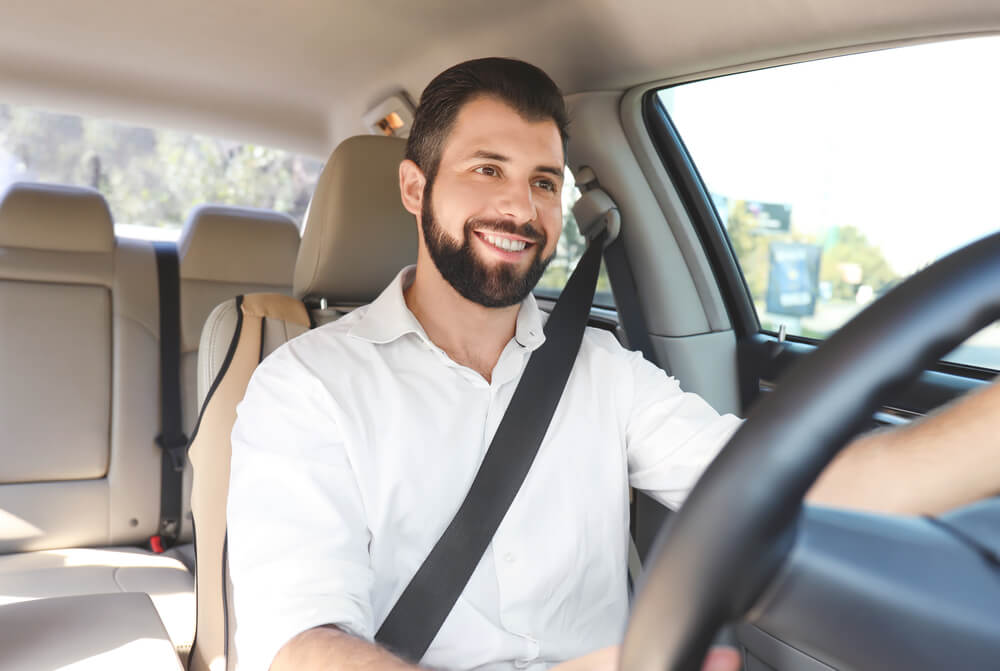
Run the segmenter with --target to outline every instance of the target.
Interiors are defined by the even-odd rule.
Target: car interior
[[[400,203],[397,172],[414,106],[431,77],[461,60],[493,55],[521,58],[546,69],[563,91],[571,117],[564,240],[535,297],[550,312],[584,246],[592,220],[614,221],[622,257],[606,261],[588,323],[612,332],[722,412],[749,418],[676,513],[635,491],[632,507],[635,597],[623,645],[622,669],[694,669],[721,628],[732,626],[746,670],[993,668],[1000,652],[1000,498],[982,501],[938,517],[891,516],[802,505],[805,492],[848,439],[864,430],[905,425],[991,382],[1000,367],[1000,242],[994,204],[1000,97],[980,73],[995,70],[1000,52],[1000,5],[987,0],[858,2],[668,3],[544,0],[532,3],[237,1],[137,5],[116,0],[95,5],[50,0],[6,6],[0,32],[0,414],[0,669],[129,668],[219,671],[237,668],[225,522],[230,429],[253,367],[283,343],[369,302],[416,256],[417,225]],[[226,139],[223,161],[246,155],[263,164],[266,146],[307,157],[319,167],[298,196],[256,200],[236,187],[189,199],[174,220],[132,229],[119,195],[126,190],[136,210],[166,200],[157,186],[139,189],[88,153],[74,161],[106,171],[101,179],[51,178],[17,124],[19,106]],[[202,165],[171,161],[166,150],[155,157],[197,182]],[[839,210],[830,204],[851,186],[866,194]],[[863,229],[864,221],[909,218],[897,228]],[[913,53],[920,70],[904,72],[896,54]],[[823,78],[840,62],[853,69]],[[931,121],[910,120],[927,106]]]

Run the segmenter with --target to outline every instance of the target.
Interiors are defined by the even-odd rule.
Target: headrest
[[[293,294],[299,298],[322,297],[333,303],[366,303],[377,297],[403,267],[417,260],[417,232],[414,217],[402,207],[399,189],[398,167],[404,156],[405,139],[371,135],[350,138],[341,143],[333,153],[321,174],[308,210],[303,238],[295,269]]]
[[[291,285],[292,274],[300,241],[298,228],[293,219],[286,215],[268,210],[211,205],[195,208],[185,223],[178,245],[181,278],[222,282],[271,285],[287,287]]]
[[[113,221],[105,199],[98,191],[87,188],[27,182],[17,182],[10,185],[0,200],[0,247],[67,252],[86,252],[109,253],[113,251],[115,242]]]

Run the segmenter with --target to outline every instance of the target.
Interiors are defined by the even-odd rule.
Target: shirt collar
[[[402,292],[412,284],[415,277],[415,264],[402,269],[395,278],[369,306],[367,310],[349,330],[349,334],[376,344],[387,344],[409,333],[414,333],[427,343],[431,342],[420,323],[407,306]],[[533,297],[530,293],[522,302],[517,317],[514,339],[517,344],[529,350],[537,349],[545,340],[542,313]]]

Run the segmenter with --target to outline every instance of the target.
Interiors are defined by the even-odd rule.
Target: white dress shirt
[[[532,352],[544,342],[542,313],[530,295],[520,307],[515,336],[503,350],[490,381],[452,360],[432,342],[405,303],[402,292],[414,277],[410,266],[373,303],[291,341],[272,353],[253,374],[232,434],[232,465],[228,504],[228,547],[236,620],[236,650],[240,671],[265,671],[283,643],[307,628],[330,623],[370,640],[463,501]],[[675,379],[621,346],[608,331],[588,328],[571,376],[531,470],[459,600],[424,657],[423,664],[440,669],[540,669],[620,641],[627,618],[627,549],[630,484],[675,509],[740,422],[732,415],[719,416],[701,397],[681,391]]]

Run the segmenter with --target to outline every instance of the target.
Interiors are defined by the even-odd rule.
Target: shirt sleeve
[[[741,419],[731,414],[721,415],[698,395],[682,391],[678,382],[637,353],[629,353],[633,384],[633,397],[626,427],[626,441],[630,484],[672,509],[678,509],[697,480],[740,425]]]
[[[330,394],[287,345],[269,356],[253,375],[233,429],[230,485],[227,504],[228,550],[236,622],[235,643],[240,671],[266,671],[278,650],[296,634],[321,624],[335,624],[358,636],[373,638],[373,619],[370,598],[373,576],[368,548],[370,539],[362,498],[336,422]]]

